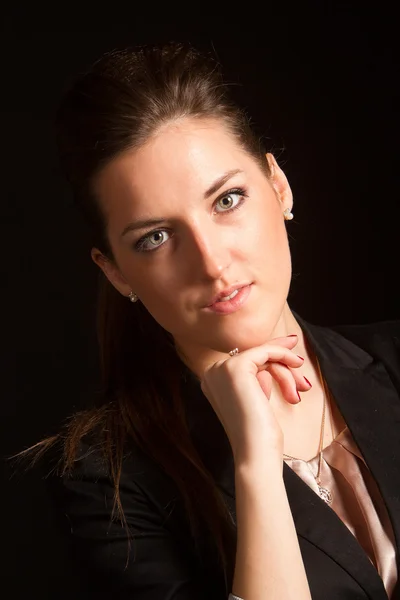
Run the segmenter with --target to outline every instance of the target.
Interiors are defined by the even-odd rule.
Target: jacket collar
[[[310,324],[294,314],[308,342],[318,358],[322,373],[344,419],[370,470],[380,490],[391,520],[396,540],[398,569],[400,575],[399,549],[400,545],[400,471],[399,467],[400,447],[400,403],[398,395],[383,364],[348,339],[330,329]],[[328,555],[353,577],[365,591],[367,595],[375,600],[385,600],[387,596],[381,579],[358,542],[331,508],[312,491],[293,470],[284,463],[283,475],[290,505],[298,535],[304,538]],[[188,422],[194,442],[205,464],[224,493],[236,522],[235,508],[234,467],[230,444],[222,426],[201,390],[199,383],[189,372],[186,376],[186,396],[188,404]],[[393,598],[400,598],[399,587]]]

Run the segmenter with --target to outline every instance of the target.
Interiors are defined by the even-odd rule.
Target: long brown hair
[[[101,436],[100,444],[115,488],[114,516],[126,524],[119,493],[119,484],[126,440],[131,440],[161,465],[178,487],[183,499],[193,537],[197,536],[200,524],[205,525],[215,543],[225,575],[234,550],[234,528],[229,511],[211,475],[202,462],[191,439],[186,422],[180,387],[182,363],[177,354],[172,336],[157,323],[140,301],[133,304],[120,294],[100,271],[97,319],[102,385],[101,402],[94,408],[75,414],[59,434],[41,441],[33,447],[35,460],[57,441],[62,450],[61,474],[71,472],[81,439],[98,430]],[[216,64],[190,47],[179,44],[169,44],[165,46],[118,50],[107,53],[76,81],[63,97],[56,119],[56,134],[61,164],[72,187],[76,203],[90,228],[92,245],[99,249],[108,260],[114,260],[106,234],[106,223],[93,192],[93,181],[101,169],[118,154],[140,146],[156,133],[162,124],[180,117],[211,118],[222,121],[238,142],[262,167],[268,177],[269,173],[263,145],[251,128],[247,115],[228,98],[228,89]]]

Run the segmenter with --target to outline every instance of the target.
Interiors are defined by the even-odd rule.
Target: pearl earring
[[[285,221],[286,220],[292,220],[294,216],[292,212],[291,212],[289,208],[286,208],[283,213]]]
[[[133,292],[132,290],[129,294],[129,298],[131,301],[132,302],[136,302],[138,300],[138,296],[134,293]]]

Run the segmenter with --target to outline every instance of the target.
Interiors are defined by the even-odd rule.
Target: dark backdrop
[[[186,16],[186,24],[161,24],[129,12],[102,16],[85,15],[72,15],[60,8],[59,15],[38,14],[37,9],[8,9],[3,20],[1,63],[1,150],[2,154],[1,233],[2,256],[1,267],[2,302],[1,355],[2,375],[1,454],[2,458],[57,430],[63,419],[74,410],[83,407],[96,388],[98,373],[93,311],[97,271],[90,259],[84,227],[74,211],[68,190],[58,172],[51,126],[55,106],[69,78],[88,66],[99,54],[116,46],[181,39],[217,53],[229,80],[239,83],[234,89],[272,145],[293,187],[295,220],[288,224],[295,268],[290,305],[305,318],[319,324],[358,323],[399,318],[398,263],[398,109],[395,17],[384,3],[374,3],[373,10],[353,4],[306,3],[295,10],[282,4],[280,14],[264,1],[265,17],[253,12],[251,22],[214,22],[215,15],[210,13],[202,26],[196,14]],[[63,549],[54,530],[54,517],[37,472],[13,475],[6,466],[3,484],[1,584],[9,582],[13,598],[63,598],[71,594],[75,584],[70,577]],[[41,29],[48,18],[51,27]]]

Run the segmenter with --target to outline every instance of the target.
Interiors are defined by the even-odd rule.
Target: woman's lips
[[[250,295],[252,283],[240,288],[235,296],[229,300],[216,302],[211,305],[204,308],[205,311],[210,312],[221,314],[229,314],[235,312],[241,308],[245,303]]]

